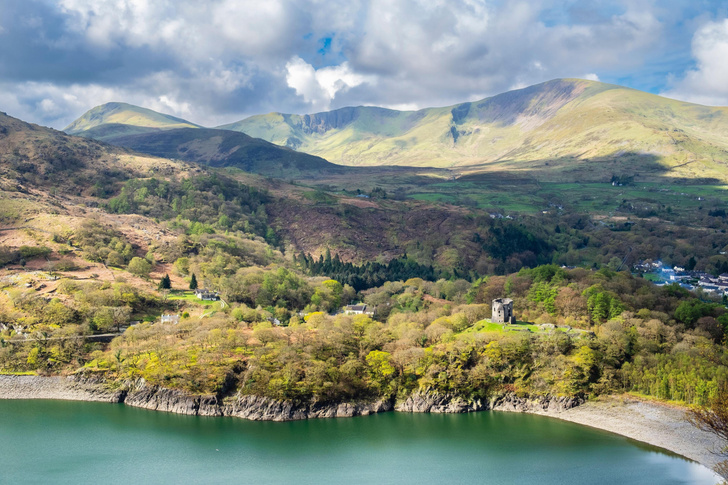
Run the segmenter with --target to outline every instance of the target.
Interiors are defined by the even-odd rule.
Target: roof
[[[366,305],[347,305],[346,308],[346,310],[351,311],[365,311],[366,309]]]

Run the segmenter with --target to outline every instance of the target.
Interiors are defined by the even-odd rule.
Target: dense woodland
[[[676,286],[657,288],[646,280],[613,270],[565,269],[550,264],[504,276],[483,277],[471,283],[461,279],[429,281],[419,278],[395,281],[359,292],[336,281],[302,275],[283,260],[268,267],[241,268],[217,280],[230,304],[207,318],[183,318],[179,326],[147,322],[131,327],[108,346],[76,340],[57,340],[53,337],[114,330],[133,315],[148,314],[169,306],[161,296],[144,292],[123,282],[109,283],[63,281],[57,299],[48,303],[21,290],[10,291],[15,310],[0,315],[0,320],[21,322],[33,329],[34,342],[24,342],[6,332],[0,350],[0,367],[6,371],[58,372],[72,370],[104,374],[115,383],[143,377],[151,383],[202,393],[225,394],[236,391],[296,401],[337,401],[354,399],[401,398],[415,391],[431,391],[482,400],[497,393],[587,395],[625,390],[688,403],[704,403],[728,378],[724,343],[728,314],[722,303],[702,301]],[[490,300],[502,296],[513,298],[519,321],[559,324],[560,329],[515,326],[509,330],[483,320],[490,315]],[[362,300],[376,310],[374,317],[329,314],[353,300]],[[206,274],[204,252],[180,262],[178,270]]]

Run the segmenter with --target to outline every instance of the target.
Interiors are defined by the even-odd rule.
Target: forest
[[[413,278],[391,282],[359,292],[334,280],[302,275],[277,263],[268,269],[239,270],[219,281],[228,304],[202,320],[184,315],[179,325],[165,325],[149,321],[133,325],[108,345],[54,337],[112,330],[134,315],[170,306],[170,302],[121,282],[115,284],[65,281],[59,288],[60,298],[47,305],[21,291],[11,292],[16,313],[0,315],[2,321],[14,319],[34,328],[32,343],[4,334],[0,354],[0,366],[4,371],[50,373],[70,371],[102,375],[114,385],[142,377],[153,384],[200,393],[224,395],[239,392],[298,402],[338,402],[357,399],[400,399],[414,392],[435,392],[472,400],[509,392],[521,395],[589,395],[625,391],[688,403],[706,403],[728,379],[725,339],[728,323],[728,313],[722,303],[701,301],[676,285],[657,288],[645,279],[609,269],[566,269],[550,264],[503,276],[482,277],[475,281]],[[503,296],[513,299],[519,324],[505,326],[488,322],[491,299]],[[359,299],[375,310],[374,316],[338,314],[339,307]],[[203,274],[201,256],[192,257],[186,270]]]
[[[686,225],[642,219],[633,224],[606,224],[585,214],[523,215],[511,220],[435,208],[407,226],[414,238],[408,241],[402,232],[398,257],[352,258],[323,242],[316,253],[292,245],[287,228],[282,210],[296,206],[320,215],[335,214],[337,224],[357,225],[371,215],[374,239],[397,230],[390,222],[407,212],[395,205],[391,213],[340,205],[337,196],[283,200],[281,194],[221,172],[205,171],[193,175],[132,177],[100,196],[98,209],[107,215],[138,215],[169,237],[140,244],[123,225],[112,225],[99,214],[52,235],[34,232],[36,246],[0,247],[0,263],[8,269],[3,278],[4,303],[0,308],[0,371],[8,373],[79,374],[98,377],[114,388],[141,378],[155,385],[225,398],[243,393],[296,402],[338,402],[354,400],[402,399],[415,392],[432,392],[473,401],[510,393],[526,396],[590,396],[618,392],[631,392],[689,404],[706,404],[728,380],[726,346],[728,311],[722,300],[673,285],[658,287],[637,273],[631,274],[629,260],[657,258],[715,273],[726,268],[724,214],[712,209],[701,215],[709,231]],[[17,267],[46,259],[44,268],[54,285],[53,293],[38,293],[35,288],[17,284]],[[517,324],[502,325],[489,322],[491,300],[504,297],[513,298]],[[220,302],[200,302],[188,291],[193,277],[197,286],[218,292]],[[451,221],[452,233],[430,231],[426,217],[435,216]],[[74,276],[86,266],[112,272],[113,279]],[[345,315],[341,308],[350,303],[366,303],[369,315]],[[180,314],[179,324],[160,323],[160,314]],[[108,344],[88,336],[118,333]],[[382,198],[388,204],[409,204]]]

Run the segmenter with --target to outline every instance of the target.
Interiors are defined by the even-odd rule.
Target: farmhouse
[[[180,315],[178,314],[163,314],[161,317],[161,322],[163,323],[178,324],[180,320]]]
[[[347,305],[344,309],[344,314],[349,315],[357,315],[361,314],[372,315],[374,312],[367,312],[367,305],[363,304],[356,305]]]
[[[201,300],[216,301],[220,299],[219,295],[217,292],[205,289],[199,289],[195,290],[195,297]]]

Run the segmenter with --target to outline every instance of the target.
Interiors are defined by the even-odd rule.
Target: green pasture
[[[206,307],[210,307],[220,303],[217,301],[201,300],[196,297],[192,291],[173,291],[168,295],[168,301],[183,301],[194,304]]]
[[[498,323],[493,323],[489,320],[485,319],[478,322],[463,333],[482,333],[495,332],[502,333],[508,331],[516,332],[530,330],[530,332],[542,334],[550,332],[554,329],[543,329],[537,325],[532,324],[525,322],[518,322],[514,325],[506,325]],[[566,330],[562,328],[557,328],[554,330],[563,332]]]
[[[545,210],[556,211],[560,205],[564,210],[600,214],[613,214],[625,207],[633,207],[634,214],[654,212],[661,213],[666,211],[675,212],[694,211],[700,208],[712,208],[728,203],[728,191],[726,186],[712,185],[667,185],[656,183],[637,183],[627,186],[613,186],[608,183],[555,183],[491,184],[468,182],[461,183],[457,181],[440,182],[413,188],[407,195],[412,198],[418,200],[476,207],[483,209],[501,209],[506,211],[532,213]],[[631,214],[625,210],[625,215]]]

